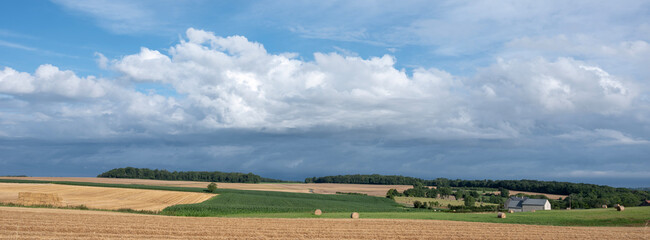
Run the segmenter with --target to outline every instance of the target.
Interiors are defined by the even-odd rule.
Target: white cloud
[[[609,178],[647,178],[647,176],[650,176],[650,172],[646,171],[613,171],[605,170],[607,171],[591,170],[576,170],[568,172],[563,172],[555,176],[560,177],[568,177],[591,178],[604,178],[602,177]]]
[[[240,36],[222,38],[208,32],[192,29],[187,30],[188,39],[171,48],[169,57],[157,51],[144,48],[137,54],[126,56],[112,63],[112,67],[134,81],[146,81],[170,84],[181,94],[186,95],[184,106],[197,115],[202,126],[213,128],[233,127],[278,129],[293,128],[307,128],[317,126],[371,127],[389,124],[403,125],[407,122],[429,125],[414,116],[430,116],[430,121],[444,123],[448,117],[455,118],[456,110],[443,108],[440,104],[455,102],[454,97],[449,91],[460,83],[449,74],[435,69],[418,69],[410,76],[394,67],[395,59],[388,55],[366,59],[332,53],[315,53],[313,62],[298,60],[287,54],[268,54],[261,44],[252,42]]]
[[[13,48],[25,50],[30,51],[36,51],[37,49],[35,48],[26,46],[21,44],[11,42],[3,41],[5,40],[0,40],[0,46],[8,47]]]
[[[242,36],[221,37],[207,31],[187,29],[187,37],[164,53],[143,47],[138,53],[111,60],[98,53],[98,64],[122,75],[116,79],[102,79],[91,76],[79,77],[71,71],[61,70],[51,65],[42,65],[32,74],[19,72],[9,68],[0,71],[0,93],[15,97],[13,109],[18,109],[11,118],[17,122],[32,118],[30,114],[37,111],[46,125],[69,127],[75,124],[97,124],[96,131],[88,131],[82,134],[114,135],[151,134],[189,134],[229,128],[257,131],[307,131],[324,128],[344,130],[351,129],[380,129],[388,138],[407,139],[417,138],[434,139],[508,139],[525,137],[540,126],[557,125],[561,129],[575,130],[575,123],[552,120],[566,114],[598,116],[627,116],[645,105],[634,105],[640,90],[631,82],[620,78],[595,65],[569,58],[560,58],[556,60],[518,58],[502,59],[490,66],[479,70],[475,76],[459,77],[439,69],[416,68],[410,73],[397,69],[395,57],[388,55],[366,58],[329,53],[314,53],[313,61],[298,60],[295,54],[269,54],[261,43],[252,42]],[[178,93],[178,97],[134,91],[133,83],[165,84]],[[2,129],[6,134],[37,135],[43,130],[24,123],[13,131]],[[625,142],[624,135],[616,141]],[[630,138],[627,143],[641,140]]]
[[[96,52],[95,51],[96,62],[98,66],[102,69],[107,69],[108,67],[109,61],[103,54]]]
[[[588,131],[584,130],[558,135],[557,137],[562,139],[577,140],[590,143],[597,146],[624,145],[633,145],[650,144],[650,141],[646,140],[646,139],[634,137],[616,130],[608,129],[594,129],[596,130]]]
[[[52,94],[69,98],[96,98],[104,96],[109,89],[115,87],[109,82],[102,79],[97,79],[93,77],[81,78],[77,76],[71,71],[60,71],[58,68],[51,65],[41,65],[36,71],[34,75],[16,71],[10,68],[6,67],[0,73],[0,93],[11,94]]]
[[[527,106],[532,111],[542,110],[552,113],[569,112],[573,113],[577,112],[607,114],[615,114],[628,110],[633,100],[638,94],[632,87],[634,83],[626,82],[611,75],[596,66],[590,66],[586,63],[569,58],[560,58],[552,63],[542,58],[532,60],[512,59],[508,60],[500,59],[496,64],[480,70],[474,80],[474,84],[482,86],[481,95],[494,96],[488,100],[493,103],[508,104],[514,108]]]
[[[154,17],[154,13],[148,8],[131,1],[97,0],[82,1],[60,0],[53,0],[54,2],[72,10],[82,12],[90,15],[96,17],[102,26],[112,31],[119,33],[129,33],[143,30],[150,28],[156,24]]]

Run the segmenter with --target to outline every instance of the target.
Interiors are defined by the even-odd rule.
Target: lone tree
[[[217,188],[217,184],[213,182],[209,184],[208,184],[207,188],[208,192],[214,192],[212,193],[216,192]]]
[[[395,196],[399,196],[402,194],[400,193],[395,189],[389,189],[386,195],[387,198],[394,199]]]
[[[509,195],[509,190],[502,187],[499,188],[500,194],[501,196],[507,198],[508,198],[510,194]]]
[[[464,199],[464,205],[467,207],[473,207],[475,204],[475,198],[471,196],[466,196]]]

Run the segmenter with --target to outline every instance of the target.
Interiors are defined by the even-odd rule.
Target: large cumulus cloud
[[[167,134],[230,128],[239,128],[263,131],[306,130],[322,127],[345,129],[381,128],[388,136],[438,139],[461,138],[496,139],[517,137],[547,122],[548,118],[565,115],[620,116],[633,112],[632,103],[640,93],[636,83],[613,76],[599,67],[572,58],[500,59],[490,66],[478,70],[476,76],[459,78],[439,69],[418,68],[409,73],[395,67],[396,59],[389,55],[365,59],[330,53],[314,53],[314,61],[305,61],[290,53],[270,55],[260,43],[252,42],[241,36],[220,37],[208,32],[189,28],[186,34],[187,38],[168,50],[169,55],[143,47],[139,53],[112,60],[107,67],[122,75],[115,79],[99,79],[93,76],[78,77],[73,72],[42,64],[32,75],[5,67],[0,76],[0,91],[9,97],[7,101],[19,102],[33,109],[23,114],[39,114],[53,121],[72,118],[96,121],[116,133],[150,132]],[[142,82],[170,85],[179,95],[169,96],[135,91],[133,85]]]
[[[410,157],[411,162],[386,164],[398,169],[421,163],[449,164],[459,161],[464,145],[473,152],[485,145],[481,141],[503,141],[504,146],[548,146],[557,141],[582,146],[648,145],[648,130],[643,127],[648,121],[643,112],[648,107],[647,90],[634,78],[613,74],[598,64],[570,57],[552,58],[505,55],[470,76],[457,76],[436,68],[397,69],[395,57],[388,55],[366,58],[318,52],[308,61],[293,53],[269,53],[262,44],[250,41],[242,36],[221,37],[210,32],[189,28],[184,39],[166,51],[143,48],[137,53],[110,60],[99,54],[101,66],[117,73],[115,78],[82,77],[51,65],[42,65],[33,73],[20,72],[8,67],[0,69],[0,135],[5,139],[29,138],[44,139],[163,139],[176,136],[180,139],[191,139],[193,135],[227,134],[237,135],[240,142],[205,144],[191,149],[192,141],[181,143],[183,151],[165,150],[178,158],[210,159],[214,152],[230,152],[225,159],[244,154],[250,159],[238,167],[251,168],[262,162],[280,162],[291,169],[310,164],[323,167],[329,161],[316,156],[314,149],[291,153],[289,160],[264,142],[257,144],[245,144],[258,141],[249,134],[307,134],[310,142],[317,142],[313,134],[331,133],[346,135],[332,138],[344,141],[359,141],[369,145],[352,147],[326,146],[339,158],[350,152],[368,148],[368,152],[355,155],[384,152],[383,158]],[[138,91],[136,86],[143,83],[171,87],[175,94]],[[434,154],[425,146],[432,143],[439,152],[445,152],[443,146],[453,145],[458,154]],[[390,150],[409,141],[425,145],[422,149]],[[350,165],[363,170],[368,160],[360,160]],[[498,162],[489,162],[494,169],[503,168]],[[541,166],[541,161],[532,159],[533,166]],[[276,158],[259,157],[272,152]],[[358,138],[344,134],[361,134]],[[309,157],[320,160],[311,163]],[[290,142],[300,142],[293,137]]]

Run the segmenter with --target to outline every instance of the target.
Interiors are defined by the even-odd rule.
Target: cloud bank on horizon
[[[368,2],[311,4],[279,2],[241,6],[227,19],[248,22],[269,18],[273,21],[241,26],[241,33],[222,35],[216,33],[220,28],[187,17],[198,10],[188,3],[169,19],[162,20],[177,3],[102,1],[54,1],[61,15],[94,20],[93,30],[118,38],[131,38],[135,35],[165,39],[168,31],[179,39],[163,47],[140,46],[136,38],[128,50],[84,47],[93,57],[59,60],[79,53],[48,50],[20,30],[0,26],[0,58],[0,141],[2,174],[55,175],[93,175],[110,168],[129,166],[183,170],[211,170],[253,172],[270,177],[289,179],[335,174],[372,173],[409,175],[419,177],[568,180],[622,186],[644,186],[650,181],[650,128],[650,93],[648,86],[650,55],[650,5],[641,1],[628,1],[624,4],[543,2],[441,2],[436,4],[411,2],[405,4]],[[52,62],[39,63],[35,70],[24,69],[31,64],[12,63],[11,55],[18,59],[26,53],[47,55]],[[262,41],[249,40],[246,34],[262,28],[268,31],[255,36]],[[94,70],[72,71],[85,63],[93,65]],[[271,51],[264,43],[265,39],[273,46]],[[297,45],[289,48],[282,40]],[[266,35],[287,36],[275,39]]]

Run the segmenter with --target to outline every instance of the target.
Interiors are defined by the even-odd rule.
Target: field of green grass
[[[454,221],[482,222],[538,225],[571,226],[610,226],[643,227],[650,222],[650,207],[626,207],[624,212],[619,212],[612,208],[604,209],[564,210],[560,210],[538,211],[534,213],[529,212],[513,213],[507,213],[507,218],[503,219],[497,218],[496,213],[466,213],[434,212],[430,210],[423,210],[409,209],[409,211],[391,212],[360,212],[360,218],[401,219],[449,220]],[[335,213],[325,212],[320,216],[316,216],[310,213],[279,213],[257,214],[237,214],[228,217],[254,217],[277,218],[350,218],[349,213]]]
[[[403,207],[389,199],[377,197],[356,195],[333,195],[278,192],[252,191],[222,189],[215,192],[220,195],[201,203],[170,206],[162,211],[162,214],[168,215],[185,216],[223,216],[235,214],[241,214],[252,213],[256,214],[263,213],[296,212],[311,212],[317,209],[329,212],[384,212],[403,211]]]
[[[460,200],[450,200],[434,198],[414,197],[395,197],[395,201],[398,203],[403,204],[407,206],[412,206],[414,201],[427,202],[435,202],[437,201],[440,205],[438,206],[445,208],[450,204],[453,206],[460,206],[464,205],[464,201]],[[490,203],[483,203],[483,205],[496,205],[498,204]],[[476,206],[480,206],[482,204],[478,202],[474,205]]]

